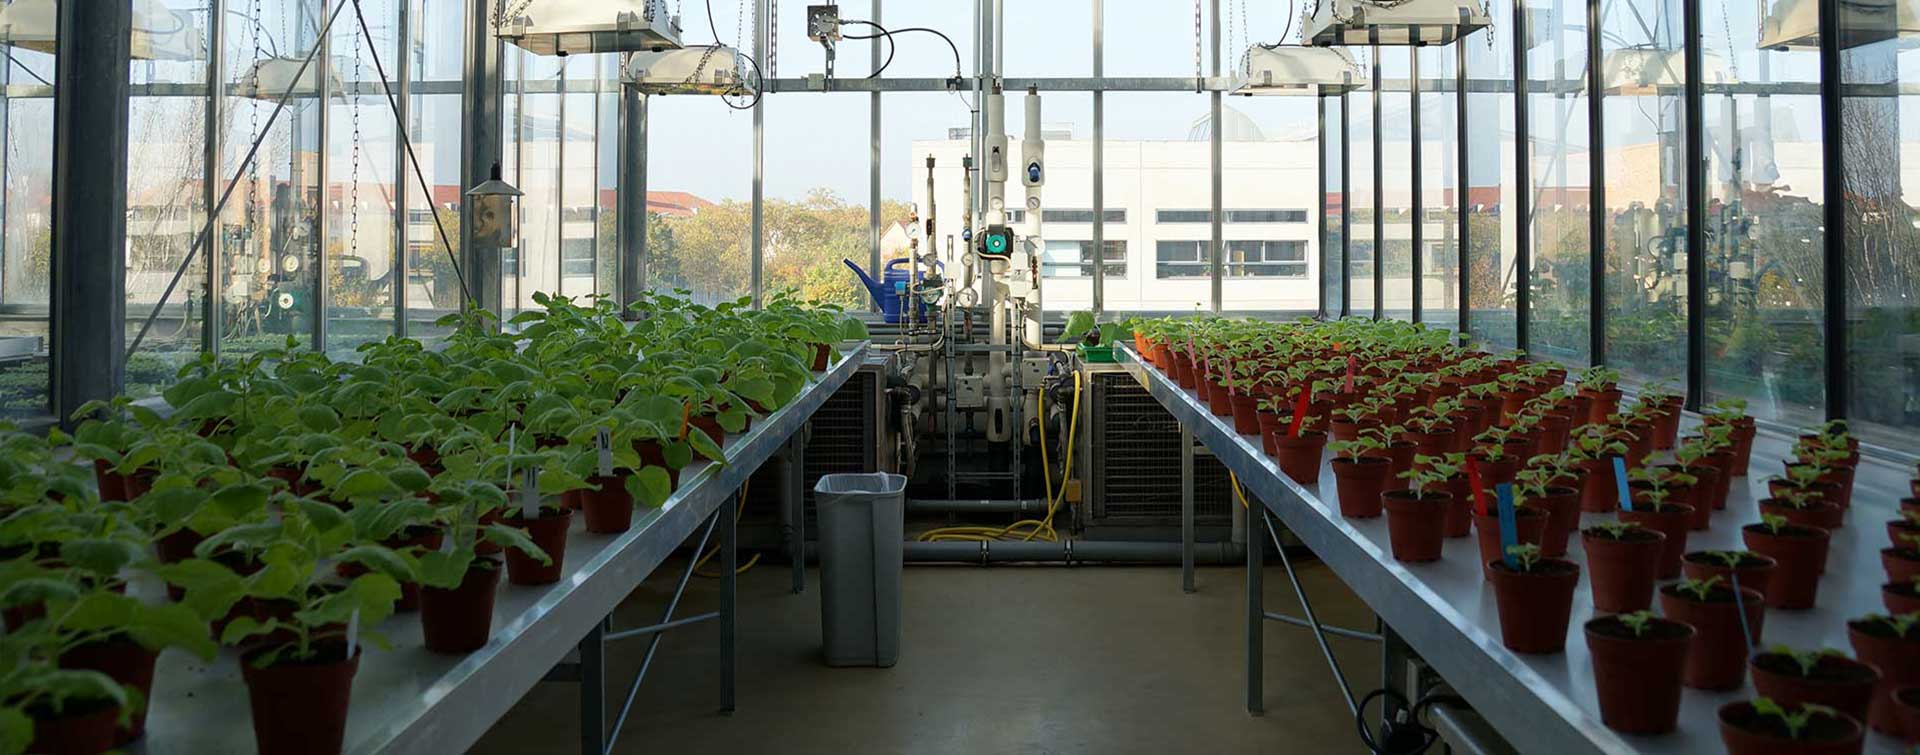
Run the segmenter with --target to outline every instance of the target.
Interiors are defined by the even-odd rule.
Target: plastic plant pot
[[[1830,707],[1861,721],[1865,721],[1880,674],[1873,666],[1836,654],[1820,654],[1811,667],[1803,667],[1801,661],[1787,653],[1768,652],[1755,654],[1748,664],[1756,692],[1792,710],[1806,703]]]
[[[1682,673],[1695,629],[1683,623],[1653,617],[1639,632],[1616,616],[1596,618],[1585,624],[1584,632],[1593,666],[1593,674],[1603,723],[1614,730],[1632,734],[1653,735],[1675,730],[1682,694]]]
[[[1660,555],[1664,547],[1665,534],[1642,528],[1632,528],[1617,538],[1591,530],[1583,531],[1582,540],[1587,559],[1593,603],[1596,610],[1613,613],[1628,613],[1648,609],[1652,603]]]
[[[1688,655],[1684,683],[1691,688],[1707,690],[1727,690],[1739,688],[1744,683],[1749,647],[1740,617],[1742,607],[1754,642],[1761,643],[1765,611],[1763,599],[1754,590],[1742,588],[1739,601],[1735,600],[1733,590],[1723,583],[1714,585],[1704,601],[1680,589],[1677,583],[1662,587],[1659,592],[1661,612],[1665,617],[1693,626],[1697,632]]]
[[[1504,560],[1487,561],[1486,569],[1495,591],[1502,641],[1508,649],[1520,654],[1549,654],[1561,652],[1565,645],[1573,597],[1580,575],[1580,567],[1572,562],[1555,559],[1542,559],[1529,571],[1519,571],[1508,566]]]
[[[242,656],[240,665],[247,690],[257,748],[261,753],[287,753],[291,755],[329,755],[341,752],[348,718],[353,679],[357,671],[360,653],[347,658],[345,644],[341,642],[322,646],[320,654],[311,662],[284,662],[262,668],[254,663],[261,651],[255,651]]]
[[[1729,755],[1859,755],[1864,745],[1864,732],[1859,723],[1843,715],[1813,714],[1800,737],[1795,737],[1775,718],[1759,715],[1749,701],[1735,701],[1722,706],[1717,715],[1722,740]]]

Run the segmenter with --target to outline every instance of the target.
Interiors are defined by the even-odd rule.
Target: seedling
[[[1791,522],[1786,517],[1775,515],[1763,514],[1761,524],[1770,534],[1777,536],[1782,534],[1782,531],[1792,526]]]
[[[1333,451],[1338,457],[1354,461],[1371,452],[1383,449],[1384,445],[1376,437],[1364,436],[1352,441],[1336,441],[1328,445]]]
[[[1634,612],[1615,616],[1619,622],[1633,632],[1636,638],[1643,637],[1651,627],[1652,623],[1657,617],[1650,610],[1642,610]]]
[[[1826,648],[1815,650],[1798,650],[1784,644],[1775,644],[1768,649],[1768,653],[1789,657],[1796,663],[1802,676],[1810,677],[1822,659],[1830,657],[1846,658],[1845,654],[1837,650]]]
[[[1789,738],[1796,740],[1802,739],[1808,725],[1816,714],[1831,717],[1839,715],[1834,709],[1824,706],[1804,703],[1797,712],[1789,712],[1777,703],[1767,697],[1757,697],[1750,703],[1757,715],[1778,719],[1788,731]]]
[[[1577,377],[1578,384],[1581,389],[1596,392],[1603,392],[1614,389],[1617,385],[1621,375],[1617,370],[1601,366],[1594,366],[1582,371]]]
[[[1531,573],[1536,565],[1543,559],[1539,546],[1532,544],[1517,544],[1507,546],[1504,552],[1513,558],[1518,565],[1517,571],[1524,573]]]
[[[1702,413],[1712,422],[1731,422],[1745,416],[1748,403],[1745,399],[1735,398],[1728,398],[1712,403],[1703,409]]]
[[[1920,625],[1920,611],[1897,615],[1870,614],[1864,617],[1865,621],[1877,623],[1886,627],[1901,639],[1908,639],[1910,634],[1920,637],[1920,632],[1915,631]]]
[[[1586,528],[1584,531],[1614,540],[1624,540],[1630,533],[1643,531],[1643,527],[1635,522],[1608,521],[1594,524]]]
[[[1442,457],[1423,455],[1416,455],[1414,467],[1397,475],[1409,481],[1409,488],[1416,497],[1426,498],[1428,490],[1440,486],[1458,473],[1458,467],[1447,463]]]
[[[1643,483],[1646,487],[1641,491],[1651,505],[1657,509],[1668,505],[1667,501],[1675,491],[1674,488],[1695,485],[1698,481],[1696,477],[1678,470],[1656,466],[1643,466],[1629,471],[1629,480]]]
[[[1685,578],[1675,585],[1677,591],[1690,595],[1698,602],[1706,602],[1714,591],[1724,581],[1720,576],[1716,575],[1701,579]]]
[[[1749,558],[1753,558],[1757,554],[1744,550],[1707,550],[1702,553],[1730,569],[1736,569]]]

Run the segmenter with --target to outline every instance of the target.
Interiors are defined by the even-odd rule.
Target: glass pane
[[[54,56],[11,46],[4,48],[16,63],[0,66],[0,86],[38,86],[34,96],[6,98],[1,112],[5,151],[0,153],[0,171],[5,177],[4,191],[0,191],[0,420],[48,419],[50,387],[48,351],[51,256],[51,210],[46,187],[51,185]],[[155,369],[141,376],[150,383],[172,373]],[[130,363],[128,373],[131,383],[134,365]],[[142,362],[158,361],[143,356]]]
[[[1763,18],[1754,4],[1704,4],[1704,59],[1708,76],[1704,108],[1708,202],[1706,259],[1708,336],[1707,399],[1743,398],[1752,416],[1805,427],[1824,420],[1823,302],[1824,298],[1824,194],[1817,50],[1760,48]],[[1738,93],[1720,83],[1730,80],[1741,85]]]
[[[1419,304],[1422,320],[1436,327],[1452,329],[1458,326],[1459,294],[1459,194],[1457,54],[1453,47],[1424,47],[1415,52],[1420,57],[1421,97],[1422,232],[1423,253],[1421,261],[1422,295]]]
[[[1390,319],[1412,320],[1412,163],[1411,98],[1409,83],[1412,47],[1381,47],[1376,54],[1381,67],[1380,122],[1378,130],[1382,160],[1381,212],[1383,223],[1379,262],[1383,296],[1380,304],[1383,316]]]
[[[1512,26],[1512,4],[1496,2],[1488,5],[1493,26],[1466,40],[1468,88],[1468,152],[1466,212],[1468,216],[1467,259],[1469,334],[1487,348],[1498,350],[1516,347],[1514,269],[1517,256],[1515,229],[1510,223],[1511,213],[1505,211],[1512,199],[1515,167]]]
[[[399,269],[395,204],[400,148],[393,111],[382,90],[373,57],[376,53],[390,77],[399,52],[396,0],[361,0],[373,40],[370,44],[356,23],[338,23],[333,27],[330,50],[337,60],[335,72],[347,90],[330,101],[327,154],[330,209],[325,253],[327,350],[350,350],[362,343],[387,337],[395,331],[394,294]]]
[[[734,110],[714,97],[653,97],[648,102],[647,286],[654,291],[689,289],[697,300],[709,303],[737,298],[750,292],[749,260],[751,235],[752,113]],[[770,156],[783,150],[803,150],[795,141],[802,135],[770,129],[765,134]],[[768,126],[774,123],[774,102],[768,101]]]
[[[1920,253],[1920,215],[1914,208],[1920,172],[1913,155],[1920,138],[1920,98],[1907,90],[1920,76],[1920,54],[1907,39],[1897,38],[1857,45],[1844,50],[1843,159],[1847,203],[1846,254],[1850,388],[1848,414],[1867,440],[1910,451],[1920,436],[1920,341]],[[1860,36],[1872,38],[1865,30],[1848,28]]]
[[[1319,198],[1316,189],[1318,159],[1317,128],[1319,98],[1309,96],[1226,97],[1223,118],[1229,125],[1222,151],[1224,222],[1223,233],[1227,243],[1222,299],[1223,309],[1306,315],[1316,312],[1319,304]]]
[[[1210,222],[1158,222],[1160,210],[1204,210],[1210,213],[1212,203],[1210,138],[1211,134],[1210,100],[1206,95],[1191,93],[1110,93],[1105,96],[1104,197],[1108,211],[1124,210],[1124,221],[1111,215],[1105,219],[1105,239],[1127,241],[1132,265],[1143,273],[1105,282],[1105,309],[1190,312],[1212,308],[1210,268],[1212,232]],[[1159,262],[1160,244],[1170,241],[1198,256],[1181,265],[1163,269]],[[1228,134],[1242,125],[1230,119]]]
[[[1324,316],[1337,317],[1345,308],[1344,272],[1346,268],[1345,227],[1347,220],[1343,158],[1346,153],[1346,128],[1343,119],[1345,97],[1322,97],[1317,98],[1323,121],[1319,130],[1321,139],[1321,182],[1324,210],[1321,229],[1321,311]]]
[[[1530,182],[1530,348],[1534,355],[1578,366],[1590,363],[1591,239],[1590,164],[1586,5],[1582,0],[1551,0],[1528,6],[1534,34],[1527,57]]]
[[[1374,112],[1374,92],[1362,89],[1346,96],[1346,132],[1348,136],[1348,200],[1353,208],[1348,227],[1347,249],[1349,272],[1348,291],[1351,315],[1371,318],[1375,313],[1376,202],[1374,174],[1376,123]],[[1373,51],[1368,48],[1353,48],[1354,56],[1364,74],[1362,81],[1372,82]]]
[[[414,83],[408,107],[408,132],[424,178],[424,187],[407,164],[404,183],[409,187],[406,222],[408,335],[429,340],[446,332],[433,324],[440,316],[460,309],[464,297],[454,263],[461,237],[460,211],[464,193],[460,168],[462,141],[460,85],[463,38],[460,23],[463,7],[461,0],[411,0],[414,44],[409,46]],[[449,93],[427,94],[450,86]],[[445,240],[453,243],[451,254]]]
[[[1630,381],[1663,381],[1676,389],[1684,383],[1686,361],[1686,203],[1682,3],[1677,0],[1624,0],[1611,6],[1603,19],[1603,98],[1607,183],[1606,314],[1607,362],[1620,368]]]
[[[196,246],[206,225],[205,183],[207,122],[205,97],[185,93],[139,94],[151,85],[189,85],[188,91],[205,92],[207,68],[203,54],[196,59],[138,58],[131,63],[131,82],[136,93],[130,100],[126,280],[127,337],[132,344],[146,322],[152,322],[135,353],[141,374],[154,380],[128,384],[131,393],[143,397],[170,380],[175,367],[199,354],[207,328],[205,321],[210,253]],[[191,30],[178,40],[193,49],[205,39],[206,0],[168,0],[163,10]]]

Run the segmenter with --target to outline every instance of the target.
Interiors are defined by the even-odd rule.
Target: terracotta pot
[[[1476,514],[1473,518],[1481,563],[1502,559],[1504,555],[1499,532],[1499,519],[1496,513],[1484,516]],[[1521,507],[1516,510],[1516,535],[1519,545],[1540,545],[1549,519],[1545,512],[1529,507]]]
[[[1591,530],[1583,531],[1582,536],[1590,577],[1593,605],[1598,612],[1629,613],[1646,609],[1651,606],[1659,559],[1665,538],[1660,532],[1643,528],[1633,528],[1618,539]]]
[[[1801,737],[1796,738],[1775,718],[1757,714],[1749,701],[1737,701],[1721,706],[1717,713],[1722,741],[1726,746],[1728,755],[1860,755],[1864,745],[1864,733],[1859,723],[1844,716],[1837,717],[1822,713],[1814,713]]]
[[[1302,485],[1311,487],[1319,484],[1322,465],[1323,450],[1329,440],[1325,433],[1304,431],[1298,436],[1288,436],[1283,428],[1273,439],[1276,463],[1284,473]]]
[[[113,465],[102,459],[94,459],[93,466],[98,490],[101,501],[106,502],[122,502],[130,500],[125,484],[126,477],[113,470]]]
[[[1259,433],[1260,429],[1258,405],[1259,398],[1253,395],[1235,392],[1230,399],[1233,422],[1236,433],[1246,435]]]
[[[1735,419],[1733,438],[1735,446],[1732,452],[1735,458],[1733,469],[1734,477],[1748,476],[1753,442],[1757,434],[1757,427],[1753,418],[1744,416]]]
[[[1610,728],[1630,734],[1660,734],[1675,730],[1681,699],[1681,679],[1689,646],[1696,631],[1686,624],[1657,618],[1649,622],[1643,634],[1637,634],[1614,616],[1587,621],[1584,631],[1593,666],[1593,674],[1603,723]]]
[[[60,668],[97,671],[107,676],[124,687],[139,693],[140,699],[145,700],[150,696],[158,654],[129,639],[121,638],[75,648],[62,655],[59,662]],[[141,705],[133,711],[126,725],[115,727],[111,740],[112,747],[121,747],[139,738],[143,733],[148,710],[147,705]]]
[[[381,545],[393,550],[406,551],[413,555],[440,550],[444,539],[444,532],[436,527],[416,526],[407,528],[397,535],[382,541]],[[413,582],[401,582],[401,596],[394,606],[397,612],[410,612],[419,609],[419,585]],[[341,563],[336,565],[336,574],[350,579],[369,572],[368,568],[359,564]]]
[[[1544,415],[1539,424],[1539,434],[1536,451],[1541,454],[1557,454],[1566,449],[1572,425],[1572,419],[1565,415],[1550,413]]]
[[[813,357],[811,365],[811,370],[815,372],[820,372],[825,371],[828,367],[833,348],[827,344],[813,344]]]
[[[334,755],[341,752],[347,723],[352,685],[360,656],[346,657],[345,646],[342,642],[322,645],[320,655],[310,662],[283,661],[273,666],[258,669],[254,662],[265,649],[245,653],[241,660],[242,675],[247,689],[258,752],[294,755]]]
[[[1714,577],[1720,578],[1724,583],[1754,590],[1765,598],[1769,593],[1770,584],[1777,570],[1778,562],[1769,556],[1755,552],[1742,553],[1738,567],[1730,567],[1716,554],[1706,551],[1693,551],[1683,557],[1683,577],[1689,579],[1704,580]]]
[[[1882,596],[1884,605],[1890,615],[1900,615],[1920,611],[1920,589],[1913,581],[1902,583],[1888,583],[1882,586]]]
[[[1276,413],[1263,411],[1256,414],[1256,419],[1263,452],[1270,456],[1275,456],[1274,437],[1276,433],[1284,434],[1288,431],[1291,418]]]
[[[1193,390],[1196,384],[1193,361],[1184,351],[1174,351],[1172,354],[1174,367],[1173,376],[1180,388],[1187,390]]]
[[[1583,512],[1592,513],[1609,513],[1618,509],[1619,503],[1615,474],[1611,461],[1603,460],[1582,462],[1578,465],[1586,474],[1581,488],[1580,507]]]
[[[1454,505],[1451,495],[1443,491],[1436,491],[1423,496],[1417,496],[1409,490],[1391,490],[1382,495],[1387,518],[1391,553],[1396,560],[1407,562],[1429,562],[1441,559],[1447,514]]]
[[[1848,635],[1857,659],[1878,668],[1882,679],[1876,686],[1867,721],[1874,730],[1898,736],[1920,732],[1906,732],[1901,728],[1892,693],[1901,688],[1920,684],[1920,633],[1911,633],[1905,638],[1898,637],[1882,623],[1866,619],[1848,621]]]
[[[1681,574],[1681,558],[1687,550],[1688,526],[1692,513],[1691,507],[1677,504],[1667,504],[1656,510],[1636,504],[1634,510],[1618,512],[1618,520],[1624,522],[1631,522],[1665,535],[1664,548],[1657,565],[1657,576],[1661,579],[1673,579]]]
[[[25,751],[38,755],[96,755],[114,748],[116,733],[115,723],[120,709],[108,702],[90,703],[70,700],[61,714],[55,715],[50,711],[28,710],[27,714],[32,721],[32,738]]]
[[[1546,495],[1533,498],[1531,504],[1546,511],[1548,518],[1541,543],[1542,553],[1546,557],[1557,558],[1565,555],[1573,531],[1578,528],[1581,516],[1578,493],[1575,489],[1555,486],[1549,486],[1546,490]]]
[[[1625,429],[1635,437],[1625,442],[1629,449],[1625,458],[1627,466],[1630,470],[1640,468],[1654,452],[1654,427],[1652,423],[1628,424]]]
[[[1331,464],[1336,480],[1339,510],[1342,516],[1352,518],[1372,518],[1380,516],[1383,510],[1381,495],[1387,488],[1392,464],[1385,458],[1363,456],[1358,458],[1336,457]]]
[[[1453,500],[1447,508],[1444,529],[1447,538],[1457,538],[1469,536],[1472,532],[1473,512],[1469,478],[1464,474],[1455,474],[1444,482],[1448,495]]]
[[[1896,718],[1909,743],[1920,743],[1920,686],[1908,686],[1895,691]]]
[[[1532,572],[1519,572],[1509,569],[1503,560],[1487,561],[1486,571],[1494,587],[1503,643],[1509,650],[1524,654],[1547,654],[1560,652],[1564,649],[1574,591],[1579,581],[1580,568],[1572,562],[1555,559],[1543,559],[1535,564]]]
[[[1617,413],[1620,400],[1624,394],[1617,387],[1600,391],[1581,389],[1578,394],[1585,397],[1589,400],[1589,411],[1586,418],[1587,424],[1605,424],[1610,416]]]
[[[1678,396],[1658,403],[1663,412],[1654,418],[1654,449],[1659,450],[1670,450],[1675,448],[1681,416],[1681,401]]]
[[[1713,503],[1716,511],[1725,509],[1732,490],[1732,483],[1735,476],[1735,459],[1731,452],[1724,451],[1705,456],[1705,461],[1712,465],[1716,472],[1716,480],[1717,486]]]
[[[1903,519],[1897,519],[1886,522],[1886,529],[1888,540],[1894,547],[1911,550],[1920,549],[1920,525],[1916,525]]]
[[[1208,407],[1211,414],[1216,417],[1231,417],[1233,412],[1232,397],[1228,389],[1216,381],[1208,380],[1208,390],[1205,395]]]
[[[1438,428],[1433,432],[1428,433],[1409,431],[1403,436],[1414,445],[1414,452],[1416,456],[1440,456],[1453,451],[1457,434],[1454,430],[1447,428]]]
[[[1695,476],[1697,480],[1692,489],[1690,498],[1686,502],[1695,507],[1695,513],[1689,527],[1699,532],[1711,528],[1711,519],[1713,512],[1725,508],[1724,497],[1720,492],[1720,473],[1718,468],[1708,465],[1686,467],[1686,472]]]
[[[1844,508],[1850,507],[1852,487],[1851,469],[1832,469],[1814,479],[1826,492],[1826,499]],[[1784,465],[1789,472],[1797,468],[1805,467],[1806,465],[1787,460]]]
[[[481,538],[474,545],[475,554],[481,556],[492,556],[497,555],[503,551],[503,547]],[[502,523],[504,519],[504,511],[500,509],[495,509],[483,513],[477,520],[481,528]],[[514,495],[514,491],[507,491],[510,501]]]
[[[1478,468],[1481,484],[1489,490],[1500,484],[1515,482],[1515,476],[1522,466],[1523,460],[1510,454],[1500,460],[1488,460],[1480,453],[1470,453],[1467,460]]]
[[[1766,592],[1767,606],[1778,609],[1804,609],[1813,607],[1817,597],[1820,576],[1824,571],[1831,540],[1828,530],[1790,525],[1776,534],[1768,530],[1764,524],[1750,524],[1742,528],[1742,538],[1748,549],[1771,558],[1778,563]]]
[[[1385,482],[1388,490],[1405,489],[1408,485],[1408,481],[1402,478],[1402,474],[1412,469],[1415,452],[1414,444],[1402,441],[1391,442],[1386,448],[1366,454],[1389,460],[1391,469]]]
[[[563,570],[566,542],[572,519],[571,511],[563,509],[557,511],[542,509],[536,519],[528,520],[517,517],[509,517],[505,524],[525,531],[530,539],[547,555],[549,562],[545,564],[517,549],[506,549],[505,556],[509,582],[515,585],[529,586],[551,584],[558,581]]]
[[[611,477],[589,476],[588,482],[599,487],[599,490],[580,490],[578,494],[585,520],[585,528],[587,532],[599,534],[612,534],[624,532],[630,529],[634,506],[632,497],[625,487],[626,475],[621,474]]]
[[[1773,700],[1789,710],[1796,710],[1800,705],[1813,704],[1834,708],[1860,721],[1866,720],[1874,689],[1880,677],[1879,671],[1872,666],[1840,655],[1821,655],[1808,674],[1793,656],[1783,653],[1765,652],[1754,655],[1748,664],[1757,693]]]
[[[426,648],[432,652],[457,655],[469,653],[484,647],[490,638],[495,593],[499,582],[500,569],[497,563],[477,559],[469,569],[459,585],[449,590],[428,586],[422,588],[421,624]]]
[[[1350,442],[1358,439],[1362,430],[1377,426],[1377,422],[1373,421],[1361,422],[1354,422],[1335,418],[1330,424],[1332,438],[1336,441]]]
[[[692,428],[705,433],[717,444],[724,444],[727,434],[716,417],[704,415],[694,415],[689,417],[688,421]]]
[[[1834,504],[1820,500],[1808,501],[1804,507],[1797,507],[1783,500],[1774,498],[1766,498],[1758,502],[1760,514],[1781,517],[1796,525],[1832,530],[1840,528],[1844,522],[1844,510]]]
[[[1912,549],[1885,548],[1881,550],[1882,563],[1890,581],[1899,582],[1908,582],[1920,575],[1920,552]]]
[[[1796,487],[1783,480],[1767,480],[1767,487],[1769,496],[1777,498],[1784,497],[1784,493],[1790,490],[1798,490],[1810,496],[1811,500],[1821,501],[1833,504],[1836,508],[1840,508],[1841,495],[1838,484],[1816,482],[1806,487]]]
[[[1692,688],[1710,690],[1738,689],[1744,682],[1749,647],[1740,617],[1740,608],[1744,606],[1747,626],[1756,647],[1761,644],[1765,609],[1762,597],[1751,589],[1742,588],[1740,602],[1736,602],[1732,588],[1724,583],[1717,584],[1709,591],[1707,601],[1696,600],[1691,594],[1680,591],[1677,583],[1664,586],[1659,591],[1661,610],[1665,617],[1693,626],[1697,632],[1688,655],[1683,683]]]

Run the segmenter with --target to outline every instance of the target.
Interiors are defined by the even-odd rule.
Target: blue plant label
[[[1519,569],[1518,558],[1511,552],[1512,548],[1518,545],[1517,518],[1512,485],[1508,483],[1502,483],[1496,486],[1500,540],[1502,559],[1510,569]]]
[[[1612,461],[1620,510],[1632,512],[1633,508],[1628,476],[1624,457],[1613,457]]]
[[[1730,583],[1734,594],[1734,600],[1736,604],[1736,609],[1747,650],[1749,655],[1756,649],[1756,643],[1747,619],[1747,614],[1737,573],[1737,569],[1729,570]]]

